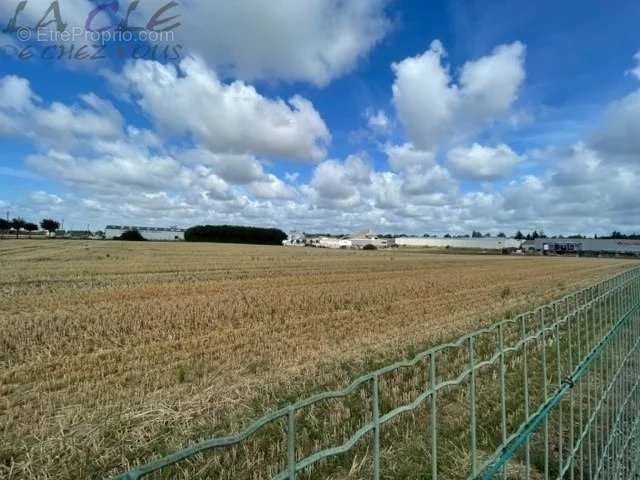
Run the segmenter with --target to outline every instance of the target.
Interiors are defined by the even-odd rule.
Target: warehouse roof
[[[126,226],[117,226],[109,225],[105,228],[108,230],[135,230],[139,231],[162,232],[185,232],[185,229],[181,229],[176,227],[167,227],[169,228],[161,227],[148,227]]]

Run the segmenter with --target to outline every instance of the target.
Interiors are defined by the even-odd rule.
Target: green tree
[[[29,238],[31,238],[31,233],[37,231],[39,227],[38,226],[37,224],[29,222],[27,222],[24,227],[24,228],[28,233],[29,231]]]
[[[499,238],[506,238],[506,234],[502,232],[501,232],[496,236]]]
[[[0,233],[4,233],[9,231],[10,227],[10,222],[6,220],[2,219],[0,219]],[[1,239],[4,237],[0,236],[0,240]]]
[[[518,230],[514,237],[517,240],[522,240],[526,237],[523,234],[520,230]]]
[[[41,228],[45,230],[51,235],[53,232],[57,231],[60,227],[60,223],[52,219],[43,219],[40,223]]]
[[[23,218],[19,217],[11,220],[10,224],[11,228],[15,230],[16,232],[16,237],[18,240],[19,236],[20,230],[25,228],[27,224],[27,223]]]

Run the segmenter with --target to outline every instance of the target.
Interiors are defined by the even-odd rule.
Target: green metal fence
[[[403,460],[392,447],[409,438],[424,444],[422,470],[416,478],[519,479],[559,478],[614,479],[640,478],[640,274],[638,268],[566,296],[547,305],[421,353],[408,361],[397,363],[358,378],[344,389],[319,394],[271,413],[236,435],[208,440],[117,477],[121,480],[133,480],[165,472],[169,468],[184,468],[211,455],[222,455],[231,449],[243,448],[246,455],[256,454],[267,445],[273,459],[260,461],[266,473],[205,474],[204,478],[268,478],[283,480],[331,477],[331,466],[353,452],[360,452],[359,478],[405,478],[391,465]],[[333,438],[340,421],[334,421],[331,428],[317,420],[333,402],[340,402],[354,432],[344,433],[340,442],[326,447],[326,438]],[[281,432],[282,446],[275,439],[265,443],[250,443],[265,430]],[[394,429],[388,436],[392,446],[385,445],[385,428]],[[218,469],[226,468],[218,461],[207,460]],[[237,461],[235,454],[227,459],[232,463]],[[311,411],[314,421],[304,417]]]

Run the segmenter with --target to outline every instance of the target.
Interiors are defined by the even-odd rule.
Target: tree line
[[[16,238],[19,238],[20,231],[26,231],[30,233],[37,231],[41,228],[50,233],[57,231],[60,227],[60,223],[52,219],[43,219],[38,226],[38,224],[27,221],[21,217],[17,217],[10,220],[0,219],[0,232],[6,232],[15,231],[16,235]]]
[[[239,243],[244,244],[277,245],[281,245],[283,241],[287,239],[287,234],[281,230],[273,228],[266,228],[220,225],[216,226],[212,225],[190,227],[185,233],[185,240],[189,242]]]

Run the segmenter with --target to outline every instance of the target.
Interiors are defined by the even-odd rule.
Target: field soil
[[[360,374],[544,302],[638,264],[629,260],[601,259],[443,255],[399,250],[366,252],[209,244],[130,243],[47,240],[2,240],[0,248],[0,479],[103,478],[210,436],[234,433],[256,417],[297,398],[329,387],[344,386]]]

